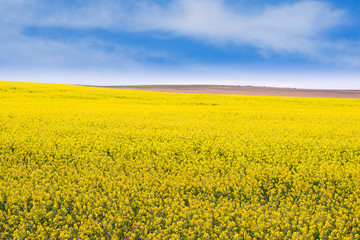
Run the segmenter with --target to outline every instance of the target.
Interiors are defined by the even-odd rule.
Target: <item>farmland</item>
[[[360,99],[311,98],[163,93],[146,91],[107,89],[67,85],[0,82],[0,239],[197,239],[360,239]]]

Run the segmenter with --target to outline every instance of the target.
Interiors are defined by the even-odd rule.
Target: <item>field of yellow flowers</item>
[[[182,94],[96,88],[70,85],[0,82],[0,239],[360,239],[360,100],[280,97]]]

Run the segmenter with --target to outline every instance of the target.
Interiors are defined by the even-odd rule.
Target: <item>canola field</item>
[[[335,99],[163,93],[129,90],[107,89],[68,85],[0,82],[0,239],[360,239],[360,99]]]

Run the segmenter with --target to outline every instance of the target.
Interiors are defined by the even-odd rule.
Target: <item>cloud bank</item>
[[[324,2],[308,1],[303,1],[291,4],[285,4],[278,6],[268,6],[254,13],[246,14],[246,9],[232,9],[224,4],[224,1],[210,0],[200,0],[196,1],[188,0],[180,0],[175,2],[165,9],[158,6],[145,6],[140,14],[135,20],[140,29],[169,31],[179,35],[184,35],[198,38],[202,40],[220,44],[231,43],[241,45],[250,45],[266,51],[283,52],[295,52],[310,55],[314,55],[321,43],[322,34],[327,30],[339,25],[344,21],[346,11],[333,9],[330,4]]]

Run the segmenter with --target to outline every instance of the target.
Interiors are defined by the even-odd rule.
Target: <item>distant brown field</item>
[[[281,96],[304,97],[314,97],[337,98],[360,98],[360,90],[330,90],[308,89],[288,88],[266,87],[242,86],[211,85],[152,85],[146,86],[113,86],[107,88],[131,89],[138,90],[155,91],[162,92],[185,93],[212,94],[222,94],[245,95],[253,95],[276,96]]]

